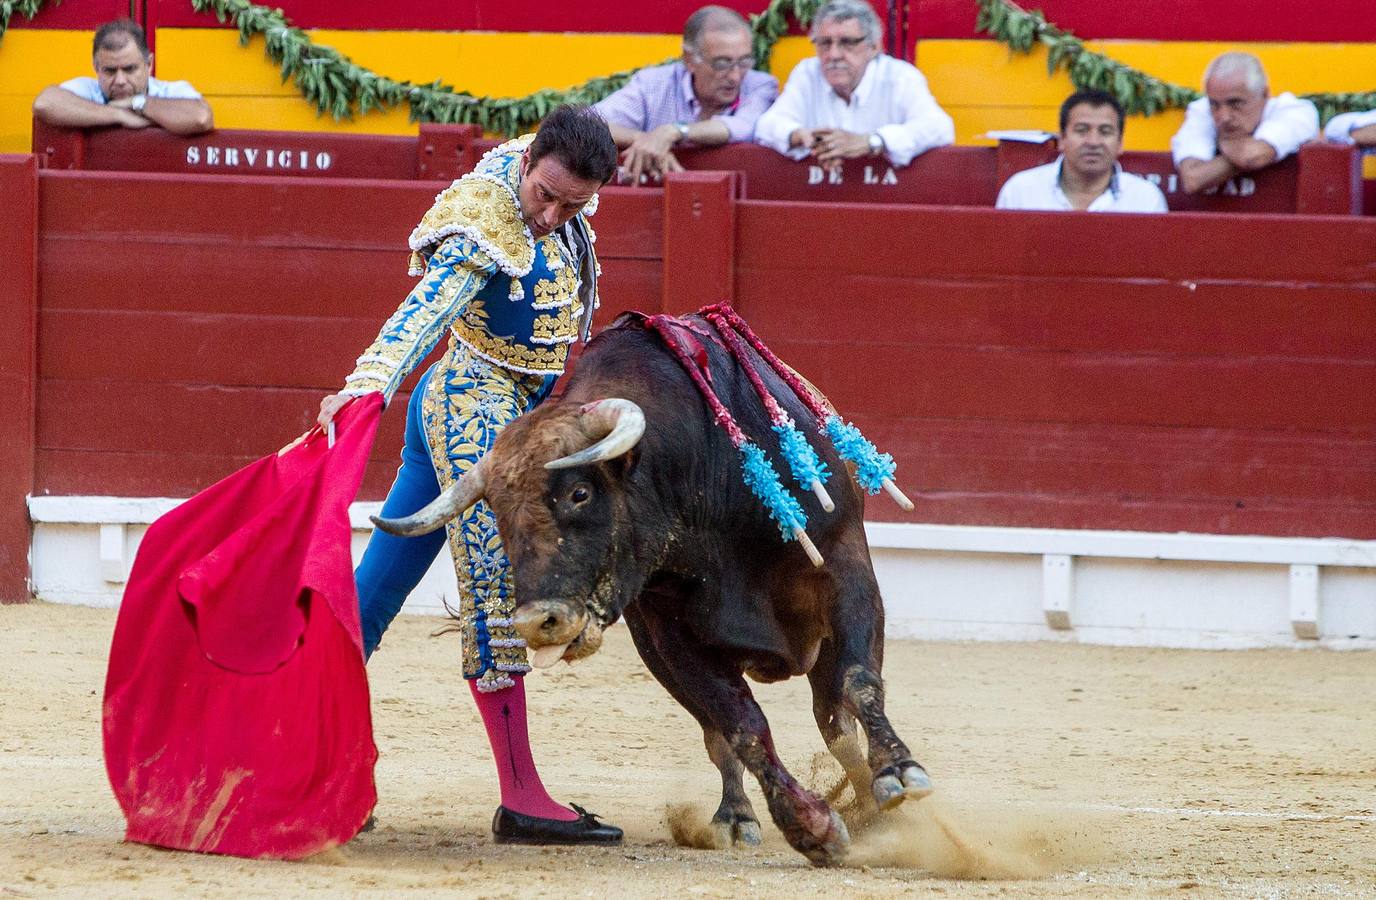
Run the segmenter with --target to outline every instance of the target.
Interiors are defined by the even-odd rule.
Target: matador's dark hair
[[[585,105],[567,104],[555,108],[543,121],[528,151],[529,165],[532,169],[546,155],[556,159],[575,177],[604,184],[612,178],[617,169],[618,152],[607,124],[597,112]]]

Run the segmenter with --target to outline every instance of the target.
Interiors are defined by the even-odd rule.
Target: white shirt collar
[[[1121,165],[1115,161],[1108,185],[1108,189],[1115,200],[1119,199],[1121,188],[1120,183]],[[1055,174],[1055,190],[1064,197],[1064,191],[1062,185],[1062,174],[1064,162],[1064,155],[1057,156]]]

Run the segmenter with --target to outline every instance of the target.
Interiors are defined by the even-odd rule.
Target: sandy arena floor
[[[319,892],[351,896],[629,897],[1051,896],[1376,896],[1376,656],[1358,652],[1187,652],[1058,645],[889,643],[886,671],[891,719],[935,778],[938,793],[856,834],[848,867],[814,870],[767,823],[763,847],[719,852],[676,847],[668,820],[693,825],[716,809],[718,784],[694,723],[644,671],[623,628],[613,629],[598,657],[530,678],[536,756],[556,797],[583,803],[626,829],[625,845],[614,849],[499,848],[490,843],[489,820],[498,800],[480,725],[458,673],[455,636],[429,637],[438,619],[402,617],[371,665],[378,763],[379,829],[306,863],[258,862],[163,851],[122,843],[123,821],[104,777],[99,726],[106,654],[116,615],[107,610],[32,604],[0,608],[0,656],[9,666],[0,688],[0,896],[188,896],[279,897]],[[757,688],[781,752],[795,775],[822,789],[837,777],[811,720],[805,680]]]

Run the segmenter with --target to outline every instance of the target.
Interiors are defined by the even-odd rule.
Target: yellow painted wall
[[[483,96],[521,96],[544,87],[568,87],[593,77],[666,60],[680,51],[677,35],[559,34],[321,31],[310,33],[316,42],[336,48],[359,64],[395,79],[428,82],[436,79]],[[157,34],[156,73],[163,78],[189,80],[209,98],[219,127],[400,134],[416,132],[405,110],[370,114],[341,122],[319,115],[266,58],[260,38],[241,48],[235,31],[209,29],[162,29]],[[1058,105],[1073,88],[1064,72],[1047,76],[1044,51],[1017,55],[993,40],[928,40],[918,45],[917,60],[939,102],[954,116],[959,144],[984,143],[979,136],[992,128],[1055,128]],[[18,29],[8,32],[0,46],[0,152],[25,152],[30,146],[30,103],[41,87],[89,71],[89,32]],[[1376,44],[1297,43],[1240,45],[1258,54],[1267,66],[1274,89],[1302,92],[1371,89],[1376,78]],[[1089,41],[1089,47],[1176,84],[1196,84],[1209,58],[1235,45],[1199,42]],[[1126,143],[1130,149],[1165,149],[1183,114],[1172,110],[1153,117],[1135,117],[1127,124]],[[770,67],[781,80],[812,50],[805,38],[791,36],[777,44]]]
[[[50,31],[35,29],[11,29],[6,32],[0,46],[0,152],[28,153],[31,145],[31,109],[33,100],[43,87],[81,75],[94,76],[91,60],[91,31]]]

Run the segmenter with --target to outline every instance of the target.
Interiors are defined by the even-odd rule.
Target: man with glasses
[[[631,183],[660,178],[666,172],[683,170],[671,150],[678,145],[708,146],[753,140],[756,120],[778,96],[778,82],[771,74],[755,71],[749,25],[737,12],[721,6],[706,6],[692,14],[685,25],[681,61],[641,70],[621,89],[594,106],[608,124],[618,148],[622,150],[622,169]]]
[[[756,141],[799,160],[811,156],[826,169],[838,168],[846,159],[868,156],[885,156],[893,166],[902,166],[929,149],[954,143],[954,121],[935,103],[924,77],[913,65],[881,53],[881,26],[873,7],[864,0],[830,0],[817,11],[810,36],[818,54],[801,62],[794,69],[778,101],[760,118],[756,128]]]

